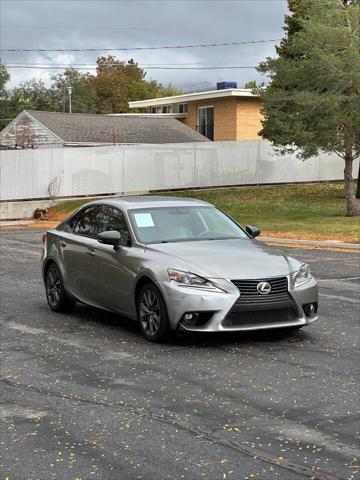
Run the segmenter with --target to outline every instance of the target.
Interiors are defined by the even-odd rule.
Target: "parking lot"
[[[291,249],[291,254],[310,263],[320,287],[319,322],[295,333],[280,332],[178,336],[165,344],[150,344],[142,337],[135,324],[126,319],[79,304],[71,315],[52,313],[47,306],[40,271],[40,230],[3,230],[0,237],[1,261],[1,426],[1,480],[70,480],[185,479],[189,480],[302,479],[342,480],[359,478],[358,444],[359,376],[359,291],[360,267],[358,254],[328,251]]]

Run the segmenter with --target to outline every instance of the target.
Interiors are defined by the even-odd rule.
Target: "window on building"
[[[162,113],[172,113],[172,105],[165,105],[163,106],[162,107]]]
[[[151,107],[151,113],[161,113],[162,111],[162,107],[160,106],[153,106],[155,107]]]
[[[198,107],[198,123],[197,128],[198,132],[205,136],[211,140],[215,139],[214,138],[214,106],[210,106],[206,107]]]
[[[188,104],[184,103],[180,104],[179,103],[178,109],[178,113],[187,113],[188,111]]]

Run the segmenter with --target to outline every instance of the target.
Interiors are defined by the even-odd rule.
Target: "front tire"
[[[55,312],[68,312],[72,311],[76,303],[76,301],[66,293],[64,286],[62,277],[58,267],[55,263],[51,263],[47,269],[45,279],[46,295],[48,304],[51,310]]]
[[[167,311],[164,299],[159,289],[152,283],[148,283],[142,287],[138,297],[137,306],[138,318],[141,330],[146,339],[152,342],[159,342],[163,341],[168,337],[170,332]]]

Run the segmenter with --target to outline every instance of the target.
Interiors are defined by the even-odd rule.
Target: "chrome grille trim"
[[[268,282],[271,286],[271,292],[267,296],[272,296],[277,294],[282,293],[288,292],[288,281],[287,277],[277,277],[273,278],[268,278],[252,280],[230,280],[238,289],[243,297],[246,296],[266,296],[258,294],[257,287],[258,283],[263,282]]]
[[[231,280],[233,284],[237,287],[240,292],[240,297],[238,298],[231,311],[239,311],[243,310],[252,311],[266,309],[287,308],[295,306],[294,302],[288,291],[288,281],[287,277],[277,277],[273,278],[269,278],[253,280]],[[257,290],[257,284],[263,281],[267,282],[271,285],[272,289],[270,293],[262,296]]]

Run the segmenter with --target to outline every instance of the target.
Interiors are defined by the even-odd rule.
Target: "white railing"
[[[280,156],[276,154],[270,144],[264,141],[243,141],[241,142],[227,142],[145,145],[126,145],[103,147],[71,148],[61,148],[0,152],[1,182],[1,201],[35,199],[44,199],[50,196],[65,197],[88,195],[144,192],[156,190],[254,184],[262,184],[332,180],[343,179],[344,162],[338,156],[323,154],[305,161],[297,159],[295,155]],[[356,173],[357,166],[353,166]]]

